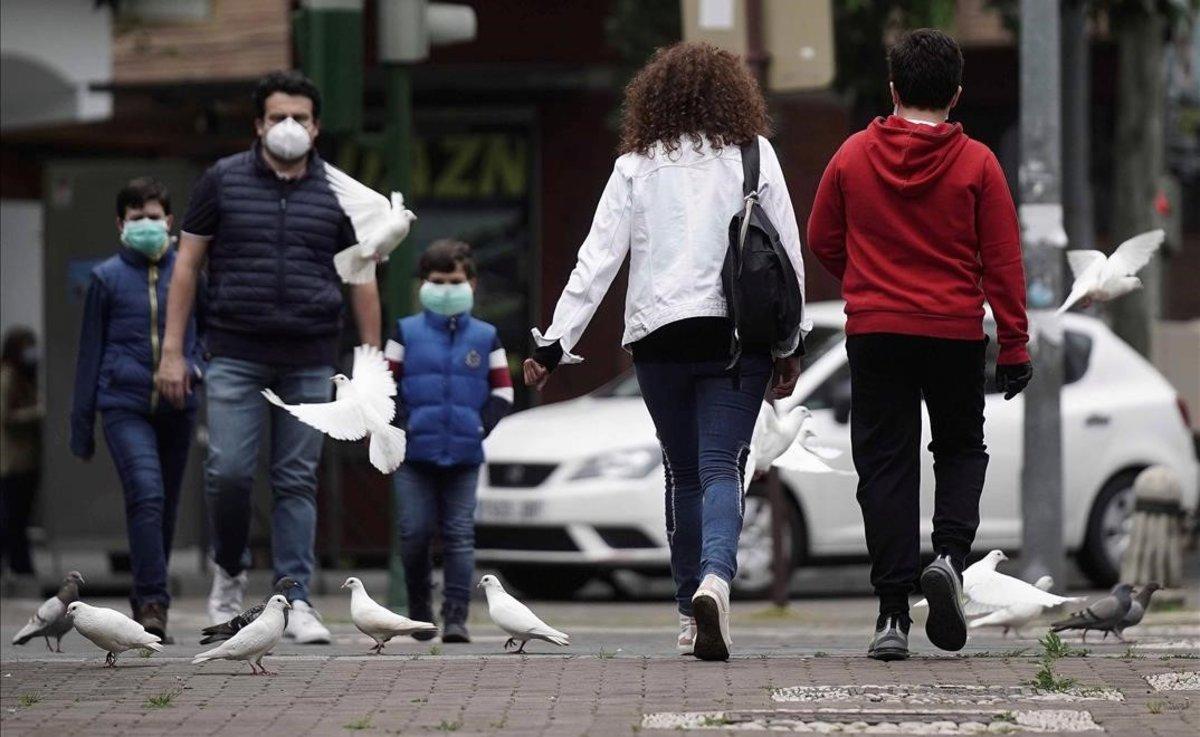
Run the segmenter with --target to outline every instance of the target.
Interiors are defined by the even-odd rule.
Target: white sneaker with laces
[[[307,602],[303,600],[297,599],[292,601],[292,607],[285,630],[285,636],[291,638],[298,644],[329,644],[331,640],[331,633],[323,624],[317,611]]]
[[[693,655],[701,660],[728,660],[731,641],[729,630],[729,583],[714,574],[707,574],[692,599],[694,616],[696,623],[696,635],[694,640]]]
[[[682,614],[679,617],[680,629],[677,641],[677,649],[683,654],[692,654],[696,635],[696,622],[694,617]]]
[[[236,576],[229,576],[220,565],[213,565],[214,577],[207,603],[207,611],[211,624],[225,623],[242,612],[244,596],[247,585],[247,574],[244,570]]]

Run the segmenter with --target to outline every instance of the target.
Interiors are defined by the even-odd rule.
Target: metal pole
[[[412,152],[413,123],[412,110],[412,85],[408,67],[400,64],[386,64],[385,71],[387,123],[385,130],[385,150],[389,187],[404,194],[407,200],[410,190],[413,157]],[[390,332],[388,328],[397,319],[411,311],[412,279],[414,261],[412,233],[393,253],[386,267],[384,300],[385,304],[385,333]],[[407,609],[408,603],[405,577],[400,550],[399,532],[400,528],[399,511],[394,490],[391,491],[392,498],[388,587],[387,605],[394,609]]]
[[[1090,97],[1091,87],[1090,42],[1087,30],[1089,0],[1064,0],[1062,18],[1063,135],[1062,139],[1063,191],[1065,228],[1071,248],[1095,250],[1095,236],[1092,193],[1090,186]]]
[[[1065,561],[1062,533],[1063,503],[1062,440],[1060,396],[1062,383],[1062,331],[1053,311],[1062,298],[1064,234],[1061,177],[1061,125],[1060,4],[1058,0],[1021,0],[1020,61],[1020,210],[1027,277],[1034,378],[1024,393],[1024,438],[1021,483],[1023,576],[1029,581],[1048,573],[1062,584]]]

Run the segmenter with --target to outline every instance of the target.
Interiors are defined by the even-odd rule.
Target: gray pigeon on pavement
[[[69,571],[56,595],[46,600],[13,639],[13,645],[24,645],[32,638],[40,636],[44,638],[48,649],[61,654],[61,639],[73,628],[73,619],[67,615],[67,607],[73,602],[79,600],[79,585],[85,582],[79,571]],[[50,637],[56,638],[56,646],[51,648]]]
[[[1147,611],[1151,598],[1156,591],[1162,588],[1158,582],[1150,582],[1140,589],[1132,599],[1130,609],[1118,626],[1114,629],[1116,636],[1121,637],[1125,629],[1139,624]]]
[[[1132,605],[1132,584],[1118,583],[1109,594],[1091,603],[1083,610],[1073,613],[1066,619],[1054,622],[1051,628],[1053,632],[1069,630],[1082,630],[1084,642],[1089,630],[1105,631],[1105,638],[1109,632],[1115,633],[1118,639],[1122,639],[1120,633],[1121,623],[1128,614]]]
[[[284,575],[275,585],[273,592],[258,604],[242,612],[226,622],[210,626],[202,629],[203,638],[199,644],[207,644],[227,640],[247,625],[255,620],[263,611],[267,603],[273,594],[281,594],[286,595],[289,590],[299,585],[296,580]],[[285,628],[288,620],[288,611],[285,607],[283,613]]]

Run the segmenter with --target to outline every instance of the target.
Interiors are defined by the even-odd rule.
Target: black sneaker
[[[868,651],[868,657],[876,660],[887,661],[905,660],[909,657],[908,640],[908,633],[911,621],[907,613],[883,613],[879,615],[874,637]]]
[[[432,609],[428,602],[410,602],[408,618],[421,622],[428,622],[436,624],[432,613]],[[431,640],[437,636],[436,630],[421,630],[410,634],[413,639],[419,641],[427,641]]]
[[[930,607],[925,626],[926,634],[931,643],[942,650],[957,651],[962,649],[967,640],[967,624],[962,605],[962,592],[960,576],[947,555],[941,555],[925,568],[920,579],[920,585]]]
[[[442,639],[442,643],[469,643],[470,639],[466,624],[468,613],[468,606],[461,603],[444,602],[442,610],[444,624]]]

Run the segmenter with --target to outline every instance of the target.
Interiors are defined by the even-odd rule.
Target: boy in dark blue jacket
[[[440,529],[444,564],[443,643],[470,642],[466,624],[474,571],[474,517],[479,467],[483,461],[482,441],[513,406],[513,388],[506,355],[494,326],[470,315],[478,277],[469,245],[444,239],[431,244],[419,260],[421,313],[397,320],[395,332],[384,349],[397,380],[397,424],[407,430],[407,458],[394,477],[403,562],[406,575],[410,618],[432,622],[430,545],[435,529]],[[432,634],[413,637],[427,640]]]
[[[77,361],[70,444],[72,452],[86,462],[94,455],[94,420],[99,410],[105,438],[123,487],[133,578],[131,604],[135,620],[165,641],[169,602],[167,571],[181,483],[189,449],[196,402],[194,393],[179,407],[160,400],[154,384],[165,320],[167,296],[175,255],[168,240],[172,221],[169,194],[162,184],[148,177],[132,180],[116,197],[116,224],[122,246],[118,253],[93,268],[87,293]],[[202,353],[194,322],[188,325],[186,353],[195,379],[201,379]]]

